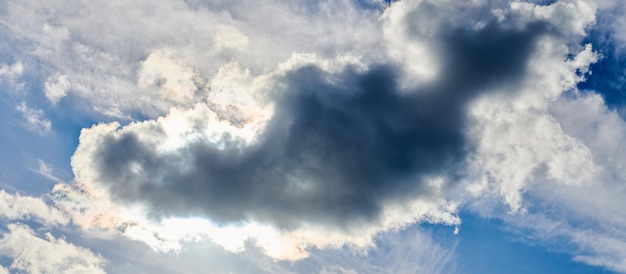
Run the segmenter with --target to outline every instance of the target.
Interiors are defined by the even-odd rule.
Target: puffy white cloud
[[[104,260],[87,249],[76,246],[60,238],[56,238],[47,232],[43,237],[38,237],[35,232],[26,225],[18,224],[8,224],[8,232],[2,233],[2,238],[0,238],[0,254],[12,258],[12,263],[7,267],[11,270],[21,271],[31,273],[106,273],[103,269]]]
[[[579,74],[587,71],[589,65],[597,60],[597,56],[593,54],[590,44],[581,49],[567,47],[568,41],[556,36],[547,36],[539,41],[537,49],[528,66],[528,76],[520,83],[509,88],[513,89],[513,96],[484,96],[472,106],[470,113],[475,125],[469,130],[478,145],[473,165],[478,179],[468,187],[470,192],[477,193],[495,191],[514,212],[522,208],[522,194],[528,186],[546,179],[562,184],[574,184],[578,185],[591,183],[597,170],[590,151],[583,143],[564,132],[558,122],[548,111],[550,103],[567,91],[575,88],[576,84],[583,79]],[[564,37],[581,37],[581,28],[568,26],[573,24],[556,21],[557,26],[567,25],[562,29]],[[583,11],[571,8],[572,14],[587,13],[591,6],[582,1],[569,7],[577,7]],[[550,8],[528,4],[526,8],[530,15],[541,14]],[[571,17],[583,22],[572,25],[578,26],[593,23],[593,15],[584,17]],[[566,60],[567,54],[576,54],[572,60]],[[552,4],[557,6],[563,3]]]
[[[23,63],[18,61],[11,65],[4,64],[0,65],[0,77],[11,80],[13,80],[22,75],[24,68]]]
[[[60,99],[66,96],[71,85],[66,75],[53,75],[48,78],[44,85],[44,92],[47,98],[54,104],[58,103]]]
[[[596,6],[590,1],[558,1],[549,5],[539,5],[532,3],[517,1],[513,1],[510,8],[512,12],[527,20],[535,20],[540,19],[548,21],[560,32],[570,37],[575,36],[584,36],[591,22],[594,22],[596,15]]]
[[[538,234],[552,223],[562,223],[552,232],[569,239],[578,245],[580,249],[575,258],[594,265],[604,266],[619,272],[626,272],[626,263],[623,259],[626,254],[626,235],[623,231],[626,226],[626,216],[623,212],[623,198],[626,192],[623,182],[626,177],[624,170],[624,150],[620,144],[624,142],[626,135],[626,124],[616,111],[609,110],[600,96],[593,94],[580,94],[573,97],[561,98],[550,105],[550,110],[565,132],[576,138],[588,148],[593,158],[588,161],[596,166],[597,171],[587,184],[578,186],[573,185],[559,188],[552,188],[548,185],[540,185],[531,189],[533,196],[537,197],[544,203],[557,204],[559,209],[557,212],[545,212],[541,210],[536,214],[544,214],[545,222],[539,222],[535,226],[540,230]]]
[[[0,231],[0,256],[11,259],[11,264],[0,269],[1,273],[9,273],[9,270],[14,271],[33,273],[103,273],[104,260],[87,249],[75,246],[63,239],[55,238],[48,232],[42,237],[37,235],[28,225],[14,222],[15,221],[23,221],[43,227],[42,229],[54,227],[64,227],[70,224],[70,217],[56,207],[47,203],[43,198],[8,193],[4,190],[0,190],[0,218],[3,224],[9,222],[7,226],[2,228],[9,231]]]
[[[576,247],[562,251],[574,254],[574,259],[620,272],[626,269],[624,261],[626,235],[622,232],[626,226],[626,215],[620,210],[625,192],[622,183],[625,177],[623,170],[624,152],[621,146],[626,130],[623,120],[616,111],[609,110],[600,95],[583,93],[576,89],[576,84],[585,80],[590,65],[598,61],[599,55],[593,51],[592,45],[575,46],[594,19],[592,3],[587,1],[561,1],[549,6],[537,6],[527,3],[515,3],[516,10],[532,9],[536,11],[524,13],[553,21],[565,35],[542,39],[530,65],[529,76],[517,86],[518,91],[511,97],[484,96],[469,110],[476,125],[469,131],[479,145],[473,160],[472,177],[468,178],[467,190],[476,197],[467,204],[484,215],[502,217],[509,225],[534,232],[529,237],[553,244],[559,249],[559,240],[566,239]],[[569,12],[569,15],[555,16],[552,12]],[[562,17],[576,22],[561,22]],[[502,204],[508,209],[503,213]]]
[[[175,103],[186,105],[192,104],[202,100],[208,91],[206,86],[194,71],[179,60],[174,60],[164,52],[155,52],[150,54],[142,64],[139,73],[138,86],[143,89],[152,88],[157,88],[164,98]]]
[[[67,225],[69,222],[69,218],[63,212],[56,208],[47,204],[42,198],[39,198],[8,193],[4,190],[0,190],[0,216],[6,219],[13,220],[28,220],[32,219],[42,224],[50,226]]]

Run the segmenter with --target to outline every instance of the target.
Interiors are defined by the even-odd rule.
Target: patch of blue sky
[[[458,273],[481,273],[485,274],[494,273],[507,273],[511,274],[522,273],[546,274],[561,273],[599,273],[606,274],[615,272],[574,261],[571,254],[563,252],[571,247],[565,246],[553,246],[559,242],[545,243],[538,241],[528,241],[525,234],[530,232],[512,228],[499,218],[487,219],[468,212],[461,214],[462,224],[458,235],[451,235],[447,232],[449,228],[433,225],[424,225],[434,231],[434,234],[444,237],[458,237],[458,243],[455,250],[457,255]],[[562,245],[568,245],[563,241]],[[437,232],[441,230],[445,233]]]
[[[590,66],[591,74],[587,76],[586,81],[579,83],[578,88],[585,92],[595,92],[601,95],[604,99],[607,105],[612,109],[619,109],[626,105],[626,51],[617,47],[617,42],[612,35],[611,30],[606,29],[606,24],[601,21],[594,28],[590,29],[589,34],[583,43],[591,43],[594,50],[600,54],[601,58],[595,63]],[[604,20],[602,16],[599,20]]]
[[[0,184],[2,188],[11,191],[17,190],[30,192],[41,191],[42,184],[27,184],[24,182],[33,181],[38,181],[42,179],[31,169],[38,170],[39,166],[37,158],[56,157],[58,150],[54,145],[48,143],[50,139],[32,132],[23,126],[23,119],[13,103],[3,98],[0,102],[0,116],[4,117],[0,121],[0,126],[2,130],[0,133],[0,158]]]
[[[96,119],[86,117],[83,113],[78,112],[71,106],[61,101],[59,105],[53,106],[42,98],[44,93],[36,86],[25,86],[25,90],[14,92],[0,92],[0,122],[0,149],[0,186],[11,192],[19,192],[23,194],[39,195],[48,192],[56,182],[38,173],[40,166],[40,160],[52,169],[52,175],[62,180],[68,181],[73,178],[70,163],[70,158],[78,144],[78,137],[82,128],[87,127],[94,123]],[[51,126],[50,131],[40,132],[30,129],[24,116],[17,108],[22,102],[29,108],[41,111],[42,119],[50,120]],[[28,80],[29,83],[36,82]],[[27,81],[23,79],[19,81]]]

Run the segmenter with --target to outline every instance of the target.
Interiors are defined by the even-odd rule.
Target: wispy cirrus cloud
[[[28,129],[41,135],[48,133],[52,127],[51,121],[45,116],[44,112],[40,109],[32,108],[27,106],[25,102],[20,103],[22,104],[17,105],[16,109],[20,112],[24,120],[23,126]]]

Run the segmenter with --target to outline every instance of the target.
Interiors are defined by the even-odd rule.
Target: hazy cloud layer
[[[119,119],[129,119],[133,117],[156,117],[166,114],[172,106],[188,108],[205,96],[202,91],[206,86],[206,82],[224,65],[230,62],[238,62],[251,69],[255,75],[268,72],[296,52],[313,52],[321,56],[333,57],[337,54],[350,54],[361,55],[378,41],[377,10],[363,10],[352,0],[307,2],[277,1],[183,1],[163,2],[145,1],[130,3],[123,1],[100,1],[87,4],[68,4],[63,1],[39,1],[25,2],[12,0],[3,5],[0,32],[5,38],[0,43],[6,50],[7,58],[23,60],[23,63],[5,64],[0,70],[0,74],[10,76],[26,67],[24,74],[35,82],[33,93],[41,93],[40,86],[50,101],[55,104],[63,101],[84,104],[80,110],[88,114],[102,114]],[[189,88],[194,89],[190,97]]]

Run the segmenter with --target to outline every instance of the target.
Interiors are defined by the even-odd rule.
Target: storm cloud
[[[348,228],[354,224],[376,222],[385,204],[434,195],[425,180],[430,177],[443,177],[450,183],[463,172],[464,160],[473,147],[464,135],[467,104],[481,93],[506,85],[513,85],[523,74],[538,37],[547,31],[546,23],[536,22],[519,29],[502,27],[493,22],[479,29],[456,28],[446,31],[441,36],[439,53],[444,64],[435,80],[424,84],[416,90],[400,90],[398,83],[398,73],[392,64],[382,64],[362,70],[348,66],[339,73],[331,73],[312,65],[301,67],[286,73],[272,95],[276,105],[274,115],[256,142],[247,146],[225,134],[220,145],[193,140],[181,149],[168,153],[159,153],[132,131],[105,137],[92,159],[97,182],[107,187],[113,198],[126,203],[148,204],[154,216],[205,216],[219,223],[235,223],[251,220],[272,224],[284,229],[294,229],[306,224]],[[154,126],[151,134],[161,137],[162,130]]]

